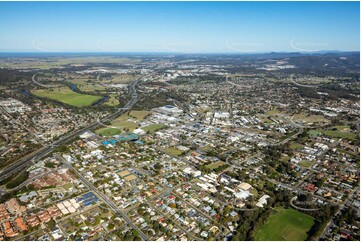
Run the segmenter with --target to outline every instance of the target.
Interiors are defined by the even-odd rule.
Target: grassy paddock
[[[275,213],[271,215],[263,226],[256,232],[255,236],[255,240],[260,241],[304,241],[307,237],[307,233],[312,226],[314,222],[313,217],[292,209],[277,208]]]
[[[80,107],[92,105],[91,104],[101,98],[101,96],[96,96],[92,95],[82,94],[74,92],[67,87],[62,87],[60,88],[45,89],[39,90],[33,90],[32,93],[37,96],[51,99],[67,104]]]

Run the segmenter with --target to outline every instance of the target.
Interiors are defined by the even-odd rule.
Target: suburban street
[[[38,160],[44,157],[50,153],[54,151],[57,146],[65,144],[69,142],[79,135],[88,130],[92,130],[103,125],[98,122],[95,122],[85,127],[70,133],[61,138],[53,143],[39,149],[38,150],[27,155],[18,161],[8,166],[1,171],[0,176],[0,180],[4,180],[10,176],[23,170],[30,165],[31,165],[32,161],[36,162]],[[136,91],[136,86],[141,79],[134,81],[130,83],[129,88],[131,95],[131,99],[124,107],[120,109],[116,112],[99,121],[102,122],[106,122],[114,119],[120,115],[124,113],[129,109],[136,103],[138,99],[138,95]]]
[[[121,215],[122,217],[131,227],[139,232],[139,236],[144,240],[149,240],[147,236],[138,228],[134,225],[130,219],[116,206],[107,196],[102,193],[96,188],[94,187],[92,183],[85,179],[83,175],[80,173],[67,162],[63,159],[62,160],[64,164],[65,164],[67,168],[71,169],[87,187],[92,191],[101,199],[117,214]]]

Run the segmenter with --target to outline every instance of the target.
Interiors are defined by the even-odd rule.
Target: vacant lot
[[[109,95],[111,97],[104,103],[107,105],[112,106],[116,106],[120,104],[119,99],[118,101],[117,95],[113,94]]]
[[[214,162],[206,166],[207,167],[211,169],[212,170],[213,170],[221,166],[226,165],[228,164],[222,161],[216,161],[218,162]]]
[[[169,147],[168,149],[167,147],[164,151],[170,155],[174,156],[178,156],[184,153],[183,151],[178,149],[174,147]]]
[[[122,178],[126,176],[131,174],[128,170],[124,170],[118,173],[118,175],[122,177]]]
[[[32,93],[37,96],[51,99],[67,104],[74,106],[82,107],[83,106],[88,106],[92,104],[94,102],[101,98],[101,96],[97,96],[91,95],[81,94],[74,92],[67,87],[62,87],[60,88],[45,89],[39,90],[33,90]]]
[[[135,179],[138,178],[134,175],[133,174],[129,175],[124,177],[124,178],[126,181],[130,181]]]
[[[103,82],[115,84],[127,84],[135,80],[136,78],[137,80],[137,76],[136,75],[128,74],[121,74],[123,75],[118,75],[114,77],[113,77],[111,81],[105,80]]]
[[[294,116],[294,120],[301,120],[306,123],[316,123],[327,122],[327,118],[326,120],[322,115],[310,115],[308,116],[304,114],[298,114]]]
[[[302,161],[298,164],[303,167],[309,168],[315,163],[313,162],[304,160],[305,161]]]
[[[304,146],[300,144],[295,142],[291,142],[290,147],[292,149],[300,149],[304,147]]]
[[[115,120],[111,123],[111,125],[119,128],[124,131],[128,132],[132,132],[133,130],[137,128],[137,124],[133,122],[130,121],[120,120],[117,119]]]
[[[269,111],[265,114],[268,115],[276,115],[280,113],[281,112],[277,109],[274,109]]]
[[[307,233],[313,224],[314,220],[311,216],[307,215],[293,209],[277,208],[274,214],[271,215],[263,226],[256,232],[255,236],[255,240],[274,241],[304,241],[307,237]]]
[[[146,111],[131,111],[129,114],[129,116],[131,116],[138,120],[142,120],[143,119],[152,112]]]
[[[159,130],[165,127],[165,125],[163,124],[151,124],[153,125],[149,125],[141,128],[146,132],[148,132],[148,130],[151,134],[158,130]]]
[[[357,138],[357,134],[355,133],[339,131],[331,130],[311,130],[307,133],[312,137],[316,137],[322,134],[331,138],[341,138],[346,139],[353,140]],[[339,127],[341,127],[340,125]]]

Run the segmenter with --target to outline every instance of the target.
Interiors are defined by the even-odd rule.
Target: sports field
[[[256,232],[255,236],[255,240],[260,241],[260,240],[269,241],[304,241],[307,237],[307,233],[312,226],[314,222],[313,217],[302,213],[293,209],[276,208],[274,213],[270,216],[264,225]]]
[[[309,131],[308,132],[309,136],[314,137],[316,137],[322,134],[322,130],[311,130]]]
[[[96,96],[92,95],[82,94],[74,92],[67,87],[61,87],[59,88],[44,89],[38,90],[33,90],[32,93],[37,96],[51,99],[67,104],[74,106],[82,107],[83,106],[88,106],[90,105],[97,100],[101,98],[101,96]]]
[[[95,133],[99,134],[103,136],[112,136],[117,135],[121,133],[121,130],[117,128],[116,128],[104,127],[106,128],[102,128],[95,131]]]
[[[118,119],[113,120],[109,126],[113,126],[111,127],[107,127],[101,128],[95,131],[97,134],[101,134],[103,136],[112,136],[117,135],[123,132],[131,132],[138,127],[137,123],[130,121],[128,121],[128,119],[132,119],[134,118],[126,114],[124,114],[117,118]]]

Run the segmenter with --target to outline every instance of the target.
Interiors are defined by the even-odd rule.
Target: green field
[[[325,130],[324,133],[327,136],[334,138],[343,138],[352,140],[356,139],[357,135],[356,133],[342,132],[329,130]]]
[[[115,84],[127,84],[138,78],[138,76],[133,74],[123,74],[115,76],[110,80],[112,81],[104,80],[103,81],[103,82]]]
[[[102,128],[95,131],[95,133],[99,134],[103,136],[112,136],[117,135],[121,133],[121,130],[116,128],[111,128],[105,127],[107,128]]]
[[[309,168],[315,163],[313,162],[312,162],[304,160],[305,161],[302,161],[298,164],[303,167]]]
[[[129,114],[129,116],[133,117],[138,120],[142,120],[148,115],[152,113],[149,111],[131,111]]]
[[[294,120],[301,120],[307,123],[318,123],[325,122],[328,120],[326,119],[321,115],[310,115],[308,116],[304,114],[298,114],[294,116]]]
[[[104,136],[111,136],[119,134],[123,132],[131,132],[136,129],[137,129],[138,125],[138,124],[132,121],[128,121],[128,119],[134,119],[134,118],[126,114],[124,114],[117,118],[118,119],[113,120],[109,126],[113,126],[111,127],[106,127],[96,130],[95,132]]]
[[[277,108],[272,110],[271,110],[266,113],[266,115],[272,116],[273,115],[279,114],[280,112]]]
[[[332,126],[331,129],[337,129],[339,131],[349,132],[350,130],[350,126],[346,125],[341,125],[343,126]]]
[[[148,132],[148,130],[151,134],[158,130],[163,129],[161,128],[167,127],[163,124],[151,124],[153,125],[149,125],[141,128],[146,132]]]
[[[295,142],[291,142],[290,147],[292,149],[300,149],[304,147],[304,146],[300,144]]]
[[[346,139],[353,140],[357,138],[357,134],[355,133],[338,131],[330,130],[324,130],[326,131],[318,130],[311,130],[307,133],[312,137],[316,137],[322,134],[323,134],[329,137],[334,138],[342,138]],[[345,126],[337,126],[340,127],[340,128]]]
[[[97,83],[93,80],[92,81],[92,77],[86,77],[88,78],[82,77],[76,77],[73,80],[74,77],[69,77],[67,78],[71,79],[68,83],[75,84],[79,90],[83,91],[84,92],[102,92],[106,90],[106,87]]]
[[[106,89],[106,87],[95,83],[88,83],[84,84],[81,84],[77,86],[81,91],[86,92],[92,92],[99,91],[99,92],[107,90]]]
[[[82,94],[74,92],[67,87],[61,87],[59,88],[46,89],[38,90],[33,90],[32,93],[37,96],[47,98],[61,102],[67,104],[74,106],[82,107],[83,106],[88,106],[90,105],[97,100],[101,98],[101,96],[98,96]]]
[[[214,162],[206,166],[207,167],[213,170],[214,169],[218,168],[219,167],[228,164],[222,161],[216,161],[218,162]]]
[[[116,106],[120,104],[119,100],[117,99],[117,95],[113,94],[108,95],[111,97],[103,104],[105,104],[109,106]]]
[[[322,131],[320,130],[311,130],[308,132],[309,136],[314,137],[316,137],[322,134]]]
[[[256,232],[255,236],[255,240],[260,241],[260,240],[269,241],[304,241],[307,237],[307,233],[312,226],[314,222],[313,217],[302,213],[293,209],[277,208],[274,213],[270,216],[264,225]]]
[[[122,129],[123,130],[125,129],[129,129],[129,132],[133,132],[132,131],[137,128],[137,124],[133,122],[129,121],[116,119],[117,120],[115,120],[111,122],[111,126],[114,126]]]
[[[174,156],[178,156],[184,153],[183,151],[178,149],[174,147],[170,147],[164,150],[164,152],[168,153],[170,155]]]

